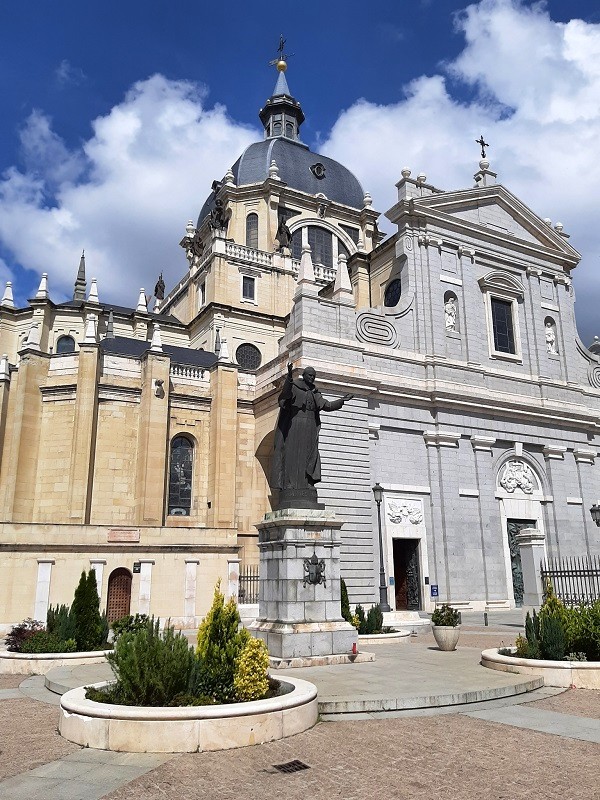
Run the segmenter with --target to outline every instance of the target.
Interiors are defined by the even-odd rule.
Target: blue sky
[[[213,178],[219,178],[247,144],[260,136],[257,112],[273,88],[277,73],[268,65],[283,31],[291,57],[287,77],[307,116],[302,139],[353,169],[382,213],[394,202],[394,185],[403,166],[426,172],[430,181],[441,188],[470,187],[479,155],[473,140],[483,131],[491,145],[489,156],[500,180],[542,216],[561,221],[584,257],[576,272],[578,328],[587,344],[596,332],[596,307],[600,294],[600,241],[595,208],[599,171],[595,155],[600,137],[600,10],[596,3],[575,0],[540,3],[494,0],[472,3],[449,0],[389,0],[370,5],[353,0],[297,3],[247,2],[208,3],[74,2],[4,2],[0,13],[0,280],[12,279],[19,302],[34,291],[42,271],[49,272],[51,295],[57,301],[68,297],[82,247],[86,248],[89,276],[98,277],[101,299],[134,305],[140,284],[150,289],[162,269],[169,289],[188,266],[178,243],[188,218],[195,219]]]

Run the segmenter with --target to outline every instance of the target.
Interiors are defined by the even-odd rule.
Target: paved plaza
[[[278,742],[223,752],[179,755],[129,754],[83,749],[62,739],[56,731],[58,696],[46,690],[41,677],[3,676],[0,681],[0,800],[99,800],[104,797],[113,800],[250,800],[284,796],[290,800],[339,797],[352,800],[375,796],[430,800],[435,798],[510,800],[597,799],[600,746],[600,692],[541,688],[525,694],[510,693],[480,703],[346,714],[324,714],[312,730]],[[480,649],[511,643],[518,629],[513,620],[499,620],[489,629],[468,620],[463,626],[458,652],[445,655],[436,650],[430,632],[421,632],[404,644],[372,646],[378,657],[374,663],[329,668],[302,670],[302,676],[319,684],[320,699],[373,698],[378,696],[399,697],[415,697],[446,696],[460,687],[492,692],[524,677],[500,675],[477,665]],[[283,775],[274,766],[297,759],[309,768]]]

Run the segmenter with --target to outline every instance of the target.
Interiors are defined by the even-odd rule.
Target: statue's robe
[[[271,475],[271,489],[303,489],[311,487],[321,480],[321,464],[318,446],[320,423],[320,411],[330,412],[340,409],[344,402],[342,398],[332,401],[326,401],[315,387],[310,388],[302,378],[292,381],[287,377],[278,399],[280,410],[275,436],[273,461]]]

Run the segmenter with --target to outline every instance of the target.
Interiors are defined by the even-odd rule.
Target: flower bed
[[[386,643],[397,641],[406,642],[412,633],[408,630],[395,630],[386,633],[372,634],[359,634],[358,638],[360,644],[370,644],[379,642]]]
[[[44,675],[54,667],[98,664],[104,662],[107,654],[111,650],[98,650],[100,651],[55,653],[23,653],[4,651],[0,651],[0,674]]]
[[[500,655],[497,649],[490,649],[482,652],[481,663],[484,667],[507,672],[543,676],[545,685],[550,686],[567,688],[571,687],[593,689],[600,689],[600,662],[570,661],[563,661],[521,658],[516,656]]]
[[[189,752],[222,750],[274,741],[299,733],[310,728],[316,723],[318,715],[317,692],[315,685],[301,679],[285,677],[281,683],[292,686],[290,691],[275,697],[243,703],[203,706],[153,707],[123,706],[92,701],[85,698],[85,686],[63,694],[60,706],[59,732],[66,739],[82,746],[121,752]],[[107,685],[103,683],[94,685],[98,689]]]

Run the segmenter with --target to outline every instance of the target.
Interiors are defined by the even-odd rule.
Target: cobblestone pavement
[[[600,691],[585,689],[570,689],[553,697],[535,701],[527,704],[528,707],[533,707],[575,716],[594,719],[600,719]]]
[[[115,800],[262,800],[266,797],[284,797],[288,800],[325,799],[363,800],[376,796],[417,800],[480,800],[598,800],[598,744],[562,739],[558,742],[554,736],[473,719],[458,714],[430,718],[321,723],[311,730],[281,742],[217,753],[182,755],[105,797]],[[272,766],[298,758],[311,769],[288,775],[278,773]]]
[[[80,749],[62,738],[57,731],[58,716],[56,707],[44,704],[27,698],[0,700],[0,780],[42,765]]]

